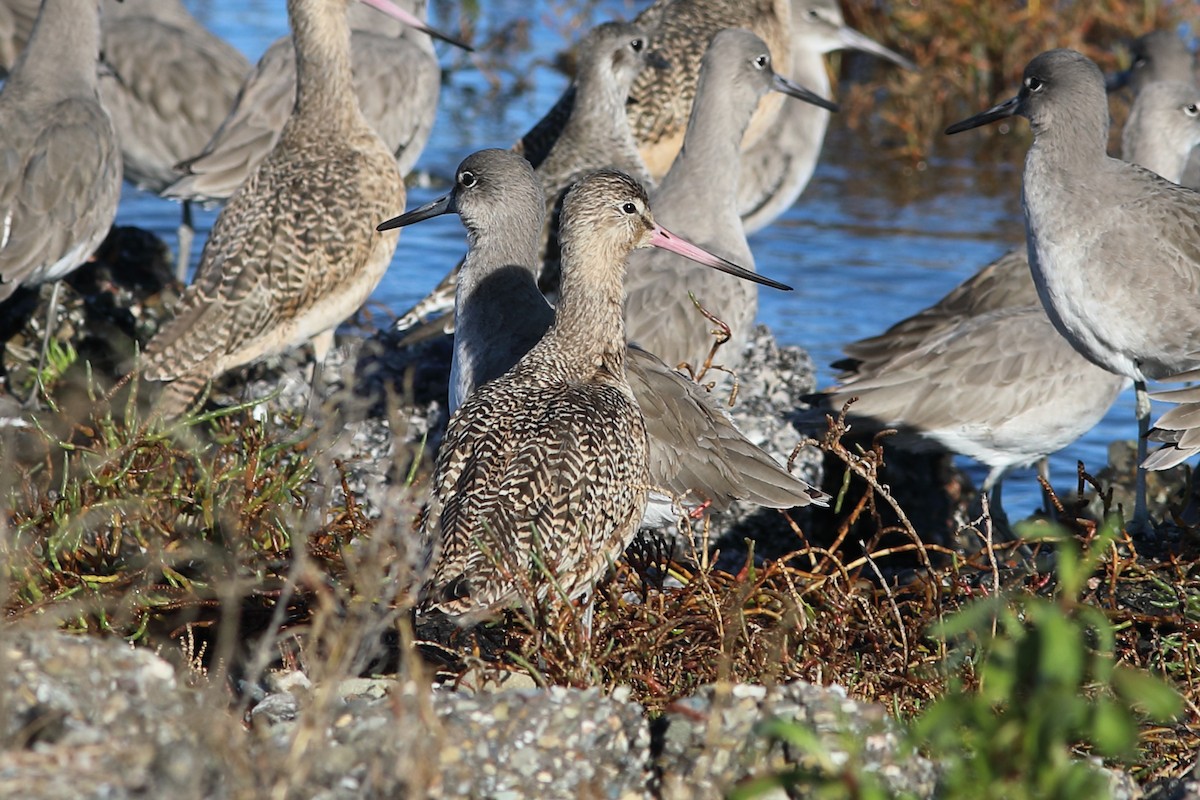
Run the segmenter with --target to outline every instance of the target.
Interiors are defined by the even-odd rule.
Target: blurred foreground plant
[[[1058,528],[1048,535],[1055,543],[1057,581],[1051,598],[1024,593],[995,595],[970,604],[935,627],[935,635],[954,642],[948,666],[951,689],[915,721],[912,734],[921,747],[946,767],[942,796],[949,798],[1048,798],[1090,800],[1108,795],[1107,778],[1079,756],[1081,750],[1123,763],[1135,757],[1141,719],[1165,721],[1181,711],[1179,694],[1157,678],[1115,660],[1116,640],[1114,626],[1100,609],[1079,601],[1120,527],[1110,520],[1084,550]]]

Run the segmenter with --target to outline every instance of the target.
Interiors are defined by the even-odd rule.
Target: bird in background
[[[397,243],[397,234],[379,234],[369,222],[406,203],[404,184],[392,152],[363,118],[353,89],[346,8],[355,0],[288,0],[298,76],[294,109],[273,149],[229,200],[214,225],[192,285],[186,291],[174,316],[148,344],[140,366],[145,379],[166,384],[153,413],[160,418],[172,417],[184,411],[207,382],[231,369],[312,339],[317,368],[333,343],[333,329],[362,305],[384,275]],[[387,0],[361,0],[413,27],[425,24]]]
[[[1200,328],[1194,311],[1200,299],[1200,195],[1142,168],[1106,155],[1109,120],[1104,77],[1094,63],[1074,50],[1058,49],[1041,54],[1027,65],[1018,96],[948,128],[948,135],[1019,114],[1029,119],[1035,137],[1025,162],[1022,196],[1031,269],[1038,293],[1055,328],[1085,357],[1108,371],[1133,379],[1137,395],[1139,464],[1144,462],[1149,413],[1146,382],[1196,369],[1200,350]],[[1144,470],[1139,467],[1134,525],[1147,526]]]
[[[740,144],[762,97],[772,93],[835,110],[836,106],[775,72],[768,44],[750,31],[729,28],[715,35],[704,54],[682,149],[653,195],[656,213],[663,222],[728,259],[752,269],[754,261],[737,209]],[[729,339],[722,354],[725,367],[737,369],[757,312],[757,287],[717,273],[693,275],[682,260],[666,252],[642,251],[631,257],[624,314],[629,339],[674,366],[686,363],[696,368],[705,363],[712,346],[711,322],[698,311],[689,294],[728,327]]]
[[[125,180],[142,190],[161,195],[180,176],[174,165],[197,152],[207,143],[231,109],[251,65],[239,51],[207,30],[189,13],[180,0],[104,0],[102,20],[103,59],[106,66],[99,84],[100,98],[112,118],[121,148]],[[178,253],[175,270],[177,280],[185,281],[194,233],[190,201],[184,200],[178,236]]]
[[[58,281],[85,262],[105,238],[116,216],[121,184],[121,156],[111,119],[101,104],[97,92],[97,69],[100,45],[99,0],[44,0],[29,39],[0,92],[0,161],[7,167],[0,181],[0,301],[8,298],[18,288],[53,282],[37,373],[39,381],[57,311]],[[36,399],[36,388],[27,401]]]

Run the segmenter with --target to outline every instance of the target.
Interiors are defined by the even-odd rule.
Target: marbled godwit
[[[631,175],[648,187],[649,177],[635,146],[625,113],[625,104],[632,82],[644,65],[651,45],[642,26],[631,23],[609,22],[597,26],[584,37],[578,47],[578,69],[576,79],[553,108],[513,147],[536,168],[547,201],[546,226],[543,236],[543,253],[549,250],[551,263],[545,267],[544,288],[556,292],[558,277],[556,229],[556,209],[563,193],[583,173],[607,166]],[[448,333],[454,329],[454,321],[446,314],[453,308],[460,263],[433,290],[396,321],[396,330],[408,332],[404,342],[422,339],[430,328]]]
[[[354,90],[364,117],[393,153],[403,175],[411,170],[426,142],[434,121],[440,84],[440,71],[430,37],[435,36],[469,50],[467,46],[432,29],[424,23],[425,0],[406,0],[400,16],[386,17],[368,6],[374,5],[367,0],[362,6],[355,2],[348,11],[352,34],[351,54]],[[276,142],[289,115],[295,95],[295,54],[290,42],[285,37],[273,43],[246,78],[234,107],[205,148],[180,165],[186,173],[166,191],[164,196],[208,202],[226,200],[243,183]]]
[[[794,204],[811,178],[821,151],[830,116],[827,110],[810,104],[787,103],[758,139],[743,149],[738,206],[747,234],[763,228]],[[871,54],[911,70],[918,68],[911,61],[847,26],[836,0],[793,0],[791,7],[791,69],[787,73],[792,80],[824,97],[830,97],[831,87],[823,55],[848,48]]]
[[[101,99],[112,118],[121,146],[125,179],[139,188],[159,195],[180,176],[174,165],[197,152],[208,142],[230,110],[251,65],[240,52],[201,26],[179,0],[106,0],[102,22],[103,54],[111,72],[103,74],[99,85]],[[190,203],[184,201],[175,276],[185,281],[192,236]]]
[[[739,144],[761,98],[773,90],[833,109],[837,107],[774,73],[768,46],[752,32],[734,28],[716,34],[704,55],[683,149],[653,196],[659,218],[732,261],[753,267],[753,260],[736,207],[739,166]],[[689,291],[729,326],[731,333],[725,364],[736,367],[757,310],[757,289],[748,283],[712,273],[693,277],[684,272],[682,261],[666,253],[641,252],[631,256],[625,313],[628,336],[633,341],[674,366],[686,361],[696,367],[704,362],[712,344],[711,323],[699,314],[688,296]]]
[[[521,600],[521,589],[532,581],[539,599],[548,597],[554,584],[571,600],[588,592],[609,564],[622,553],[638,528],[649,488],[649,452],[644,419],[626,379],[626,343],[620,311],[627,255],[636,247],[665,247],[702,263],[755,280],[762,279],[673,236],[655,223],[644,191],[636,181],[617,171],[601,170],[582,179],[565,197],[562,215],[563,288],[553,323],[540,341],[505,374],[477,388],[454,413],[437,460],[431,500],[421,529],[438,545],[433,571],[425,590],[425,604],[451,614],[475,616]]]
[[[403,226],[446,213],[458,213],[468,232],[469,247],[456,297],[454,353],[450,385],[451,413],[479,386],[504,374],[541,339],[553,322],[554,312],[536,285],[543,197],[538,178],[524,158],[509,151],[481,150],[460,163],[452,193],[391,221],[389,225]],[[722,509],[737,498],[768,507],[782,508],[827,503],[826,495],[791,475],[735,428],[707,391],[645,351],[631,346],[625,362],[629,383],[644,418],[649,437],[649,474],[651,483],[672,495],[651,500],[645,524],[661,525],[664,516],[676,521],[671,509],[673,497]]]
[[[143,357],[143,374],[150,380],[169,382],[155,412],[170,417],[185,408],[205,382],[232,368],[313,338],[315,360],[319,366],[333,340],[333,328],[365,301],[384,273],[396,246],[396,234],[380,235],[365,220],[377,219],[405,202],[405,190],[393,154],[364,120],[353,92],[346,11],[349,0],[288,0],[298,73],[295,108],[272,151],[223,209],[205,246],[195,281],[182,298],[177,314],[149,343]],[[404,18],[404,12],[385,0],[364,0],[386,13]]]
[[[0,186],[0,299],[8,298],[17,287],[55,281],[42,348],[43,359],[56,312],[57,280],[82,264],[102,242],[115,217],[120,192],[121,162],[114,128],[97,95],[97,66],[100,43],[98,1],[44,0],[28,44],[0,93],[0,163],[7,165]]]
[[[1077,52],[1063,49],[1040,54],[1026,67],[1019,96],[946,129],[955,133],[1017,114],[1029,119],[1035,137],[1025,162],[1023,195],[1031,268],[1038,292],[1055,327],[1088,359],[1111,372],[1133,379],[1138,393],[1139,455],[1144,455],[1149,406],[1144,383],[1200,367],[1200,325],[1196,324],[1195,311],[1200,295],[1200,196],[1144,169],[1106,156],[1108,117],[1104,78],[1095,64]],[[1139,469],[1135,523],[1146,524],[1144,473]]]

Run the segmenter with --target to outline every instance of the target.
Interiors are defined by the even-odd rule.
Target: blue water
[[[969,151],[986,139],[959,136],[922,166],[882,156],[871,139],[887,131],[851,129],[835,115],[818,170],[800,202],[777,222],[750,239],[759,271],[796,286],[795,293],[760,292],[760,320],[770,326],[782,343],[804,346],[813,355],[822,387],[832,380],[827,364],[841,356],[840,344],[879,332],[892,323],[928,305],[979,268],[1023,240],[1019,201],[1019,156],[977,164]],[[437,47],[446,72],[437,124],[416,170],[426,179],[409,191],[409,207],[440,196],[458,161],[477,148],[510,145],[556,100],[566,81],[552,66],[554,55],[578,35],[565,30],[573,24],[632,16],[641,5],[613,0],[596,0],[578,20],[569,20],[561,9],[583,3],[487,1],[475,26],[475,42],[517,20],[530,17],[527,49],[512,48],[511,56],[467,56],[439,43]],[[462,229],[452,217],[404,230],[393,265],[371,302],[398,315],[435,284],[464,250]],[[206,24],[254,60],[287,28],[283,0],[191,0],[186,4]],[[1125,394],[1096,429],[1051,459],[1058,486],[1073,487],[1076,459],[1095,471],[1105,463],[1108,442],[1134,436],[1132,392]],[[179,211],[175,204],[126,188],[117,220],[153,230],[175,246]],[[1005,506],[1014,519],[1033,511],[1041,501],[1031,469],[1006,481]],[[198,214],[194,265],[216,211]],[[457,18],[457,3],[434,2],[434,23]],[[964,465],[978,483],[986,471],[964,459]]]

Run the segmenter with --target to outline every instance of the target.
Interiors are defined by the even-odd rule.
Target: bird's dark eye
[[[1148,65],[1148,60],[1144,57],[1139,57],[1134,60],[1131,66],[1132,69],[1139,69],[1143,68]]]
[[[1034,76],[1031,76],[1025,79],[1025,85],[1032,93],[1040,92],[1044,87],[1044,82],[1040,79]]]
[[[763,54],[756,57],[753,62],[756,69],[761,70],[765,69],[769,65],[770,61],[769,55]]]
[[[807,13],[808,18],[811,20],[815,20],[819,19],[819,12],[815,9],[810,9]]]
[[[630,43],[630,47],[635,53],[639,53],[645,48],[645,43],[643,39],[639,38],[633,39]]]
[[[465,188],[470,188],[476,185],[477,179],[473,172],[469,171],[462,171],[459,176],[459,184]]]
[[[637,209],[636,205],[632,202],[627,202],[623,204],[622,209],[624,213],[632,215],[637,213]]]
[[[1200,113],[1200,108],[1198,108],[1197,104],[1193,103],[1185,106],[1183,110],[1186,115],[1190,117],[1197,117]]]

